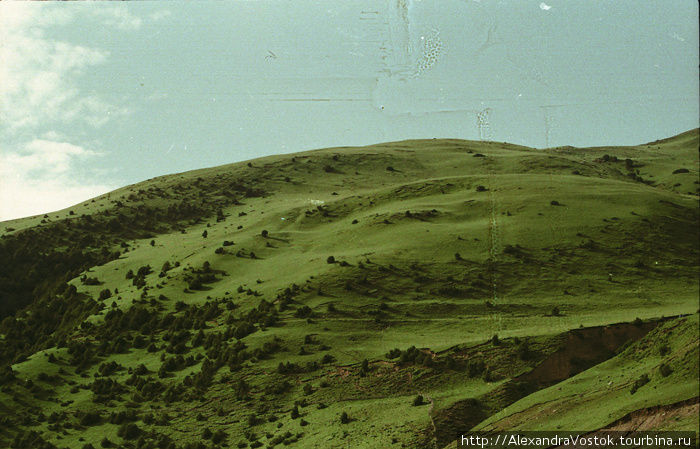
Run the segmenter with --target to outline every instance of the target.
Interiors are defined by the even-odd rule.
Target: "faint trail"
[[[495,192],[496,178],[492,169],[489,168],[488,176],[489,180],[489,185],[488,189],[489,195],[489,252],[492,298],[493,305],[497,308],[499,301],[499,290],[497,266],[497,261],[501,248],[501,244],[498,217],[498,206],[497,197]],[[501,314],[497,312],[495,316],[497,322],[495,323],[498,331],[502,330],[502,319]]]
[[[437,428],[433,419],[434,401],[429,395],[420,392],[421,395],[431,403],[428,410],[428,415],[432,426],[433,432],[433,443],[435,448],[437,449],[438,447],[437,432]]]

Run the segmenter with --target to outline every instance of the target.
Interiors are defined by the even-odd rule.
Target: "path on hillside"
[[[488,174],[489,210],[489,251],[492,298],[491,302],[496,309],[499,303],[499,290],[497,266],[497,262],[501,249],[500,231],[498,217],[498,203],[495,186],[496,186],[496,177],[489,163]],[[494,315],[494,325],[497,331],[502,330],[502,316],[497,310]]]

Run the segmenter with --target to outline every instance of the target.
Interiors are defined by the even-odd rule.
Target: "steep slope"
[[[698,311],[698,130],[640,147],[536,150],[508,144],[441,139],[389,143],[359,148],[335,148],[274,157],[156,178],[118,190],[63,211],[0,223],[0,318],[0,363],[0,419],[15,447],[39,447],[41,440],[60,447],[108,444],[138,447],[190,447],[224,441],[240,447],[281,444],[322,447],[343,444],[364,447],[435,445],[432,414],[459,401],[481,396],[532,368],[558,347],[556,335],[573,329]],[[497,360],[513,364],[521,344],[505,345],[491,355],[477,354],[473,365],[452,350],[478,347],[495,335],[541,343],[538,356],[520,361],[521,371],[498,372]],[[410,405],[420,393],[427,405]]]

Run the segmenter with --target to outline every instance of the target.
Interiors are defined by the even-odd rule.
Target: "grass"
[[[698,255],[698,188],[697,129],[664,141],[631,147],[533,149],[508,144],[441,139],[389,143],[359,148],[336,148],[272,157],[156,178],[115,191],[63,211],[0,223],[0,252],[12,247],[17,265],[38,263],[30,243],[36,240],[60,253],[77,241],[82,251],[121,252],[98,263],[86,262],[68,282],[78,293],[68,294],[59,269],[44,268],[55,287],[38,290],[21,283],[31,301],[0,324],[5,360],[15,379],[0,381],[0,423],[8,429],[0,443],[31,447],[26,431],[34,430],[50,447],[99,447],[105,436],[120,447],[193,447],[204,442],[203,429],[225,431],[228,447],[334,447],[443,447],[452,441],[435,433],[435,426],[456,429],[474,419],[458,412],[467,399],[478,398],[484,407],[479,429],[600,429],[633,412],[698,397],[697,367]],[[554,355],[572,330],[679,315],[607,359],[553,385],[538,385],[522,399],[503,394],[512,383]],[[125,438],[111,412],[133,410],[142,441]],[[72,312],[70,320],[46,324],[41,311],[48,303]],[[388,359],[388,351],[416,346],[421,352],[422,362]],[[158,373],[165,359],[180,355],[193,361],[161,378]],[[97,397],[95,379],[110,379],[121,384],[123,392]],[[662,428],[695,429],[698,419],[679,414]],[[483,361],[496,378],[468,374],[468,362]],[[152,270],[141,287],[126,275],[148,264]],[[521,361],[516,350],[526,339],[538,356]],[[90,410],[101,413],[100,423],[80,425],[82,414]],[[114,362],[124,367],[106,376],[99,374],[100,365]],[[162,212],[184,203],[199,207],[169,216]],[[131,310],[144,309],[148,319],[118,318]],[[630,395],[631,385],[645,373],[651,380]],[[253,333],[235,338],[232,333],[249,322]],[[196,276],[209,275],[200,290],[189,287]],[[81,370],[73,359],[94,352]],[[447,356],[464,362],[456,368],[446,368]],[[290,373],[278,373],[279,363],[293,363]],[[426,398],[427,405],[411,405],[418,393]],[[126,230],[111,223],[115,218],[132,224]],[[80,276],[98,279],[99,285],[85,285]],[[180,336],[186,344],[178,349],[169,343]],[[68,351],[81,341],[94,348]],[[94,236],[100,243],[81,242],[82,235]],[[137,348],[132,339],[140,334],[146,343]],[[663,363],[673,371],[666,377],[659,374]],[[109,289],[112,297],[98,300],[102,290]],[[119,338],[125,341],[124,351],[114,349]],[[498,347],[489,342],[495,334],[503,343]],[[201,328],[205,341],[193,343]],[[134,374],[142,363],[149,372]],[[166,260],[172,268],[160,274]],[[351,422],[340,423],[344,411]],[[301,416],[291,418],[295,405]]]

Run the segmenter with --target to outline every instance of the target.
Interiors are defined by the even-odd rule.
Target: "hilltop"
[[[655,420],[659,428],[696,429],[698,388],[699,161],[697,129],[665,140],[629,147],[535,149],[504,143],[442,139],[402,141],[361,147],[339,147],[278,156],[154,178],[109,193],[61,211],[0,223],[0,427],[0,444],[15,447],[282,447],[448,447],[467,429],[549,428],[553,424],[594,431],[660,407],[678,420]]]

